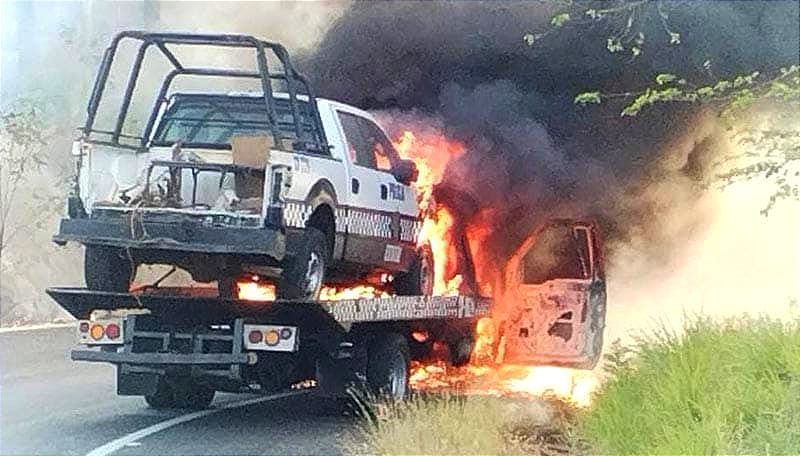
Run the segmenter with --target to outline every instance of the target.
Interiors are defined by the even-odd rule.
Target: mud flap
[[[123,368],[117,365],[117,394],[123,396],[142,396],[156,394],[158,379],[159,375],[154,373],[129,372],[123,373]]]

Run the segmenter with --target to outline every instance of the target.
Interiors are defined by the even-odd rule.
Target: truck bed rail
[[[206,296],[192,296],[169,294],[138,294],[95,291],[84,288],[55,287],[45,290],[55,301],[76,318],[87,319],[93,310],[146,309],[152,314],[167,319],[176,319],[187,322],[218,322],[238,318],[265,319],[278,318],[287,323],[302,321],[306,324],[313,320],[323,324],[333,320],[341,324],[388,321],[405,321],[429,319],[472,319],[490,315],[491,299],[483,297],[461,296],[395,296],[383,298],[330,301],[254,301]]]

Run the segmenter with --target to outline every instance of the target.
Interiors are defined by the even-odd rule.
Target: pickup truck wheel
[[[409,387],[409,367],[410,359],[409,348],[406,338],[393,332],[376,338],[368,349],[366,373],[367,381],[371,393],[386,398],[397,401],[404,399],[408,393]]]
[[[134,266],[122,249],[104,246],[97,246],[87,245],[85,249],[84,268],[84,274],[87,287],[92,290],[124,293],[129,291]]]
[[[420,248],[408,271],[404,273],[397,274],[395,278],[395,292],[399,295],[411,296],[412,295],[418,295],[429,296],[433,294],[434,280],[433,254],[428,245]]]
[[[277,289],[277,298],[282,299],[315,300],[319,298],[320,293],[325,277],[325,273],[329,256],[327,246],[327,241],[323,232],[313,227],[306,227],[301,247],[297,254],[283,271]]]

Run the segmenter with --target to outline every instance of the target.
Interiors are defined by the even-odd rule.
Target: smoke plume
[[[549,216],[593,217],[601,221],[609,245],[628,245],[636,239],[648,239],[653,260],[668,263],[677,243],[706,222],[707,212],[691,210],[698,199],[708,163],[721,151],[717,145],[723,135],[711,114],[692,106],[661,106],[644,111],[637,118],[619,117],[620,105],[612,103],[586,108],[573,105],[575,94],[594,88],[617,93],[649,85],[657,73],[677,73],[693,81],[713,80],[759,69],[766,72],[798,60],[798,6],[796,2],[689,2],[660,4],[668,17],[663,21],[656,1],[639,9],[633,27],[645,36],[644,52],[636,58],[608,53],[606,39],[628,16],[584,26],[565,25],[527,47],[522,36],[550,28],[549,21],[562,5],[555,2],[378,2],[356,4],[334,23],[314,52],[304,57],[301,65],[311,75],[321,95],[375,110],[389,110],[389,129],[396,134],[409,127],[409,111],[417,112],[420,123],[432,118],[440,119],[445,135],[466,145],[466,153],[448,166],[439,197],[468,225],[491,209],[492,233],[482,247],[502,260],[534,225]],[[682,45],[670,44],[666,28],[680,32]],[[675,215],[681,223],[664,223]]]

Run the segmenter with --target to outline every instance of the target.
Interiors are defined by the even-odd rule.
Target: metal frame
[[[280,144],[281,138],[276,120],[272,79],[285,80],[294,122],[295,133],[298,141],[293,147],[306,150],[310,146],[322,151],[328,151],[327,141],[316,104],[316,100],[306,77],[295,70],[291,63],[287,50],[280,44],[261,40],[249,35],[225,34],[150,33],[142,31],[123,31],[115,36],[104,54],[87,107],[87,115],[83,130],[86,138],[92,133],[110,135],[110,140],[104,142],[118,147],[141,148],[146,147],[157,118],[160,105],[164,102],[172,82],[178,75],[203,76],[213,76],[260,79],[270,130],[276,144]],[[147,50],[153,46],[174,66],[162,82],[156,101],[141,137],[133,137],[121,134]],[[98,109],[119,44],[125,39],[136,40],[141,42],[130,72],[113,131],[93,130]],[[251,48],[256,50],[256,72],[220,68],[185,67],[167,45],[188,45],[241,48]],[[297,99],[299,86],[308,97],[311,113],[321,142],[316,138],[305,138]],[[284,68],[282,73],[270,73],[266,53],[269,48]],[[120,138],[137,139],[141,142],[138,147],[120,143]]]

